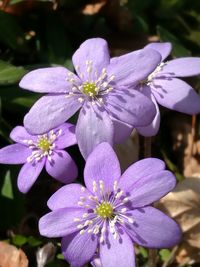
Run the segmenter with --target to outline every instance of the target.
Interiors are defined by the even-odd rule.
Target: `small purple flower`
[[[56,67],[40,69],[32,71],[23,77],[20,83],[20,87],[29,90],[42,93],[50,93],[36,102],[24,119],[24,125],[32,134],[40,134],[49,130],[66,121],[81,108],[77,122],[76,135],[79,148],[83,156],[86,158],[96,145],[104,141],[113,144],[113,142],[120,142],[129,136],[134,126],[145,126],[151,123],[156,113],[154,104],[145,96],[137,90],[133,90],[140,81],[146,79],[150,73],[152,73],[160,61],[161,57],[159,53],[153,49],[144,49],[133,52],[114,59],[110,59],[107,43],[104,39],[98,38],[94,38],[84,42],[74,54],[72,59],[77,75],[62,67]]]
[[[73,181],[77,176],[77,168],[75,163],[69,154],[63,149],[69,146],[76,144],[75,129],[73,125],[68,123],[64,123],[58,127],[42,135],[32,135],[28,133],[24,127],[20,126],[15,127],[10,134],[10,138],[17,143],[8,146],[0,149],[0,163],[7,164],[24,164],[19,173],[17,182],[19,190],[24,193],[27,193],[38,177],[42,170],[44,166],[49,175],[60,181],[64,183],[69,183]]]
[[[156,69],[151,73],[143,84],[139,86],[139,90],[142,92],[153,101],[157,109],[157,113],[153,121],[149,126],[145,127],[137,128],[141,135],[148,136],[156,135],[159,129],[160,123],[160,114],[158,104],[170,109],[174,110],[188,114],[198,114],[200,111],[200,97],[192,87],[185,82],[176,77],[188,77],[198,75],[200,74],[200,57],[186,57],[174,59],[169,61],[163,62],[171,52],[172,47],[170,43],[153,43],[148,45],[143,49],[153,49],[161,54],[162,59]]]
[[[100,143],[89,156],[86,162],[84,173],[86,188],[78,184],[72,184],[64,186],[51,197],[48,202],[48,206],[52,211],[41,218],[39,222],[40,233],[45,236],[50,237],[62,237],[62,251],[67,261],[74,267],[80,267],[92,260],[99,254],[101,263],[103,267],[135,267],[135,256],[133,246],[134,243],[147,247],[155,248],[172,247],[180,241],[181,233],[179,226],[170,218],[157,209],[150,206],[153,202],[158,200],[174,188],[176,181],[174,175],[165,169],[165,165],[163,161],[155,158],[150,158],[139,161],[132,165],[121,175],[119,162],[111,146],[107,143]]]

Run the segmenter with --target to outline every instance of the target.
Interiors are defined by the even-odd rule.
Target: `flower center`
[[[37,144],[37,147],[41,149],[42,151],[47,152],[50,150],[51,143],[49,141],[47,137],[40,137]]]
[[[96,209],[95,212],[100,216],[104,218],[111,218],[113,214],[113,207],[109,204],[111,203],[106,202],[102,202]]]
[[[97,95],[98,91],[98,89],[95,83],[85,82],[82,87],[83,89],[82,88],[83,93],[90,96],[94,96]]]

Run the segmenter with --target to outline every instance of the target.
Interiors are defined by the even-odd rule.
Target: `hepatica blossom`
[[[24,164],[19,173],[17,182],[19,190],[24,193],[26,193],[36,181],[44,166],[49,175],[60,181],[64,183],[69,183],[73,181],[77,176],[77,168],[74,161],[68,153],[63,149],[69,146],[76,144],[75,129],[73,125],[68,123],[64,123],[58,127],[42,135],[30,135],[23,126],[19,126],[15,127],[10,134],[10,138],[17,143],[8,146],[0,149],[0,163],[7,164]]]
[[[179,242],[181,234],[180,229],[176,223],[170,218],[155,208],[150,206],[153,202],[158,200],[174,188],[176,181],[172,173],[166,170],[164,162],[155,158],[150,158],[139,161],[132,165],[121,175],[119,163],[117,158],[111,146],[107,143],[100,143],[89,156],[86,162],[84,173],[85,187],[78,184],[71,184],[64,186],[55,193],[48,201],[48,206],[52,211],[41,218],[39,222],[40,233],[45,236],[50,237],[62,237],[62,251],[67,261],[74,267],[80,267],[92,260],[98,255],[103,267],[135,267],[135,257],[133,244],[138,244],[146,247],[157,248],[169,247],[173,246]]]
[[[84,42],[74,54],[72,59],[77,76],[63,67],[56,67],[40,69],[32,71],[23,77],[20,83],[20,87],[32,91],[44,93],[50,93],[38,100],[25,117],[24,122],[25,127],[33,134],[39,134],[48,131],[69,119],[74,114],[80,109],[76,130],[77,141],[82,155],[86,158],[96,145],[104,141],[112,143],[121,141],[129,135],[135,126],[145,126],[150,124],[155,116],[156,112],[154,104],[145,96],[137,90],[133,90],[140,81],[145,79],[155,70],[161,59],[160,54],[153,49],[144,49],[136,51],[114,59],[110,59],[107,43],[104,39],[98,38],[94,38]]]
[[[170,53],[172,48],[170,43],[153,43],[146,46],[145,49],[153,49],[161,54],[161,60],[157,67],[139,87],[139,90],[142,92],[152,100],[156,106],[157,113],[153,121],[149,126],[140,128],[138,130],[142,135],[149,136],[157,134],[160,124],[160,115],[159,108],[157,103],[167,108],[188,114],[196,114],[200,112],[200,96],[196,92],[190,85],[176,77],[188,77],[198,75],[200,74],[200,58],[196,57],[186,57],[174,59],[169,61],[163,62],[167,57]]]

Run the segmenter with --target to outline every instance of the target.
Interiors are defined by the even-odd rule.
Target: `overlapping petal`
[[[114,143],[121,143],[125,141],[131,134],[134,128],[134,127],[128,124],[116,119],[112,117],[112,119],[111,117],[113,123],[114,129]]]
[[[112,145],[113,143],[114,129],[112,121],[109,116],[107,112],[101,107],[96,106],[91,104],[93,103],[89,102],[88,103],[84,105],[80,112],[76,128],[76,135],[78,144],[80,151],[84,158],[87,158],[88,156],[99,143],[103,142],[107,142],[111,144]]]
[[[114,92],[112,92],[107,96],[105,100],[105,104],[106,108],[113,117],[125,123],[129,124],[133,126],[145,126],[151,123],[154,118],[156,113],[156,109],[155,106],[152,101],[148,99],[149,98],[145,96],[141,93],[136,90],[125,89],[121,90],[120,91],[119,89]]]
[[[114,75],[115,77],[114,82],[115,82],[117,86],[123,85],[127,85],[129,86],[135,84],[136,84],[141,81],[146,79],[149,74],[153,72],[161,60],[161,56],[160,55],[157,51],[149,49],[144,49],[136,51],[124,55],[119,57],[112,58],[110,64],[107,68],[108,76],[110,76]]]
[[[66,151],[62,150],[57,150],[55,151],[54,151],[50,157],[51,157],[51,160],[46,159],[46,170],[49,174],[49,175],[62,182],[63,183],[69,183],[73,181],[74,181],[77,176],[78,172],[76,165],[74,161],[71,157]]]
[[[116,155],[114,151],[111,146],[107,143],[102,143],[96,147],[94,151],[90,154],[87,160],[84,171],[84,178],[86,186],[92,193],[93,189],[93,185],[94,181],[95,181],[99,189],[99,181],[103,181],[106,191],[111,192],[113,191],[113,186],[115,181],[118,181],[121,175],[120,165]]]
[[[56,148],[61,149],[71,146],[77,143],[75,133],[75,126],[73,124],[67,123],[65,123],[54,129],[54,132],[61,130],[61,134],[59,136],[55,141]]]
[[[184,58],[179,58],[171,60],[165,63],[165,64],[162,69],[159,73],[159,76],[176,77],[186,77],[195,76],[200,74],[200,57],[182,57]]]
[[[54,210],[67,207],[77,207],[79,200],[80,202],[80,197],[84,197],[87,199],[91,194],[86,188],[78,184],[70,184],[62,187],[51,196],[47,203],[48,207],[52,210]],[[89,202],[85,203],[88,204],[88,203]]]
[[[24,193],[27,193],[32,186],[35,182],[40,174],[44,166],[45,162],[45,158],[42,159],[36,163],[28,163],[28,162],[23,165],[19,173],[17,183],[19,190]]]
[[[154,81],[152,85],[151,85],[154,96],[159,104],[170,109],[174,110],[188,114],[196,114],[200,112],[200,97],[192,87],[183,81],[179,79],[175,78],[163,79],[159,78],[161,79],[154,79]]]
[[[67,81],[67,78],[69,78],[68,74],[70,73],[70,74],[76,82],[77,84],[81,83],[77,76],[70,72],[70,71],[63,67],[51,67],[49,68],[43,68],[34,70],[25,75],[22,79],[19,85],[21,87],[24,89],[36,92],[45,93],[64,93],[68,92],[71,86],[71,83]]]
[[[45,133],[63,123],[68,119],[80,108],[82,104],[78,101],[77,97],[73,96],[69,97],[63,94],[57,95],[50,95],[44,96],[37,101],[33,106],[27,115],[25,116],[24,121],[25,128],[32,134],[40,134]]]
[[[91,260],[96,250],[98,242],[96,241],[98,240],[97,236],[89,234],[86,232],[82,235],[81,236],[79,232],[78,233],[72,234],[67,236],[62,239],[62,252],[65,258],[70,264],[71,266],[76,267],[81,267],[83,266]]]
[[[172,44],[168,42],[161,43],[157,42],[153,43],[151,43],[145,46],[144,49],[151,49],[155,50],[160,53],[161,57],[161,61],[165,60],[169,55],[172,49]]]
[[[74,222],[74,218],[81,218],[84,213],[85,213],[85,209],[81,208],[62,208],[64,209],[59,209],[51,212],[42,217],[39,221],[39,228],[41,235],[43,235],[47,237],[63,237],[67,235],[77,231],[78,230],[77,225],[78,224]]]
[[[110,57],[107,43],[104,39],[100,38],[93,38],[83,42],[79,48],[74,54],[72,58],[73,63],[76,71],[79,76],[82,80],[86,81],[90,78],[94,79],[95,77],[96,79],[95,71],[99,77],[101,73],[103,68],[104,68],[108,65],[110,61]],[[90,71],[86,69],[90,66],[86,64],[89,61],[93,62],[92,63],[91,67],[92,67],[91,71]]]
[[[21,164],[25,163],[27,159],[31,154],[31,150],[27,147],[21,144],[13,144],[8,146],[7,146],[1,149],[0,150],[0,163],[5,164]]]
[[[123,190],[128,191],[131,187],[132,189],[133,185],[138,183],[141,179],[145,179],[145,177],[151,175],[149,174],[155,175],[153,174],[164,170],[165,168],[165,164],[162,160],[155,158],[147,158],[139,161],[138,161],[130,166],[123,174],[120,180],[119,181],[119,187]]]
[[[125,225],[127,226],[126,230],[128,234],[132,239],[136,243],[145,247],[156,248],[165,248],[172,247],[177,244],[180,240],[181,236],[181,231],[179,227],[176,222],[157,209],[150,207],[144,207],[144,208],[132,210],[133,211],[128,211],[129,216],[131,216],[135,223]]]
[[[10,136],[10,138],[14,141],[18,143],[20,143],[24,145],[28,145],[27,144],[25,141],[29,140],[36,141],[38,137],[33,135],[29,134],[26,129],[22,126],[17,126],[11,131]]]
[[[123,267],[127,266],[130,267],[135,267],[135,257],[133,244],[129,236],[121,229],[119,229],[120,233],[120,237],[115,239],[114,238],[112,234],[108,231],[105,243],[101,244],[100,245],[100,254],[101,262],[103,267],[114,267],[112,266]]]

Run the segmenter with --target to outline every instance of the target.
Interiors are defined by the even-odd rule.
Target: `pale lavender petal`
[[[183,81],[179,79],[174,78],[168,79],[163,79],[159,78],[161,79],[154,79],[154,81],[152,85],[151,84],[152,92],[153,94],[159,104],[170,109],[174,110],[188,114],[198,114],[200,111],[200,97],[194,89],[189,85]]]
[[[62,208],[64,209],[59,209],[51,212],[43,216],[39,221],[39,230],[41,235],[48,237],[63,237],[67,235],[77,231],[78,230],[77,226],[77,222],[73,222],[75,218],[82,218],[82,216],[86,211],[85,209],[81,208]]]
[[[110,60],[109,52],[107,43],[104,39],[100,38],[91,38],[93,39],[89,39],[82,43],[78,50],[75,52],[72,58],[73,63],[76,71],[79,76],[83,80],[87,81],[91,79],[95,79],[96,78],[95,71],[97,74],[97,76],[100,76],[103,68],[104,68],[109,64]],[[89,61],[93,62],[92,63],[91,68],[92,66],[91,72],[87,71],[88,66],[86,63]]]
[[[133,185],[147,176],[156,173],[165,169],[165,164],[162,160],[155,158],[148,158],[138,161],[130,166],[123,174],[120,180],[119,181],[119,187],[122,189],[127,191]]]
[[[102,180],[105,186],[105,190],[108,192],[112,192],[113,190],[113,186],[115,181],[118,181],[121,175],[120,165],[116,155],[112,147],[107,143],[101,143],[101,144],[97,146],[89,156],[86,162],[86,163],[84,171],[84,178],[86,186],[92,193],[93,189],[93,185],[94,181],[95,181],[97,185],[97,190],[99,187],[99,182]]]
[[[111,234],[109,230],[108,233],[105,243],[101,244],[100,245],[100,257],[102,265],[102,267],[115,267],[113,266],[122,267],[135,267],[135,260],[134,247],[132,242],[129,236],[121,229],[119,229],[120,233],[120,234],[119,238],[114,239],[113,234]]]
[[[54,210],[67,207],[77,207],[79,201],[81,201],[80,197],[84,197],[86,199],[92,194],[84,187],[78,184],[74,184],[76,183],[72,184],[66,185],[62,187],[51,196],[47,203],[48,207],[52,210]],[[88,204],[87,200],[85,203]]]
[[[130,224],[131,223],[127,224],[127,231],[132,240],[139,245],[146,247],[157,248],[166,248],[171,247],[175,245],[180,242],[181,232],[180,228],[176,222],[166,215],[160,211],[152,207],[145,207],[138,209],[128,211],[128,216],[134,220],[134,223]]]
[[[63,183],[69,183],[73,181],[74,181],[77,176],[78,172],[76,165],[74,161],[71,157],[66,151],[62,150],[57,150],[53,152],[52,155],[47,158],[46,163],[46,171],[47,171],[49,175],[62,182]]]
[[[186,77],[195,76],[200,74],[200,57],[187,57],[183,58],[180,58],[174,59],[165,63],[165,65],[161,68],[163,69],[159,72],[159,76],[176,77]]]
[[[128,194],[130,194],[129,198],[132,204],[132,207],[142,207],[151,204],[167,194],[168,193],[175,187],[176,183],[176,179],[174,175],[170,172],[166,170],[162,171],[159,171],[155,173],[148,173],[150,174],[139,179],[139,180],[134,177],[134,173],[133,172],[131,178],[129,175],[129,179],[133,178],[132,179],[133,182],[131,187],[128,190]],[[124,177],[123,175],[121,181]]]
[[[23,193],[27,193],[32,186],[35,182],[40,174],[44,166],[45,162],[45,158],[42,159],[36,163],[28,163],[28,162],[24,164],[19,173],[17,183],[19,190]]]
[[[27,146],[27,142],[24,141],[26,140],[31,140],[36,141],[38,137],[36,136],[38,135],[32,135],[28,133],[26,129],[22,126],[17,126],[11,131],[10,136],[10,138],[14,141],[18,143],[20,143]]]
[[[94,256],[91,262],[89,263],[94,267],[102,267],[102,264],[100,259],[98,255],[94,255]]]
[[[71,266],[76,267],[82,267],[92,259],[93,255],[94,255],[98,244],[97,240],[97,236],[93,235],[90,234],[86,232],[81,235],[79,232],[74,234],[74,233],[63,238],[62,241],[61,246],[62,252],[65,258],[70,264]]]
[[[31,150],[25,146],[20,144],[13,144],[8,146],[7,146],[1,149],[0,150],[0,163],[3,164],[21,164],[25,163],[27,159],[31,154]]]
[[[44,96],[37,101],[33,106],[27,115],[25,116],[24,121],[25,128],[32,134],[40,134],[45,133],[54,128],[58,126],[67,120],[80,108],[82,104],[78,100],[75,96],[67,97],[63,94],[58,95],[50,95]]]
[[[101,107],[96,106],[98,105],[92,105],[92,103],[88,102],[89,103],[85,104],[80,112],[76,128],[76,135],[78,144],[80,151],[84,158],[87,158],[88,156],[99,143],[103,142],[107,142],[111,144],[112,145],[113,144],[113,140],[114,130],[113,124],[107,112]]]
[[[157,134],[159,130],[160,124],[160,114],[159,107],[157,103],[155,98],[151,92],[151,91],[150,87],[146,86],[143,86],[143,90],[141,92],[148,97],[149,97],[154,104],[156,108],[156,113],[155,117],[150,125],[149,125],[145,127],[138,127],[137,129],[140,134],[144,136],[153,136]]]
[[[113,123],[114,129],[114,143],[121,143],[125,141],[131,134],[134,128],[134,127],[128,124],[118,120],[114,118],[111,118]]]
[[[119,89],[114,92],[110,93],[106,98],[105,100],[105,104],[106,108],[111,115],[115,118],[125,123],[129,124],[133,126],[145,126],[151,123],[154,118],[156,114],[156,110],[155,106],[151,100],[138,91],[133,89],[127,89],[119,90]]]
[[[159,53],[154,50],[148,49],[143,49],[141,50],[135,51],[124,55],[119,57],[112,58],[110,64],[107,68],[108,77],[112,75],[116,76],[115,77],[114,82],[115,82],[117,86],[122,85],[132,85],[146,79],[150,73],[152,73],[160,62],[161,61],[161,57]]]
[[[161,60],[163,61],[164,60],[168,57],[171,52],[172,48],[172,44],[168,42],[161,43],[157,42],[153,43],[151,43],[145,46],[144,49],[153,49],[160,53],[162,58]]]
[[[59,136],[55,141],[56,148],[61,149],[71,146],[77,143],[76,139],[75,130],[75,126],[73,124],[67,123],[65,123],[54,129],[54,132],[59,131],[60,131],[60,135]]]
[[[71,74],[70,78],[76,79],[75,80],[78,85],[80,81],[77,76],[70,72],[70,71],[63,67],[51,67],[49,68],[43,68],[31,71],[23,77],[19,85],[21,87],[24,89],[36,92],[45,93],[64,93],[68,92],[72,85],[71,83],[67,81],[67,78],[69,78],[68,74]]]

